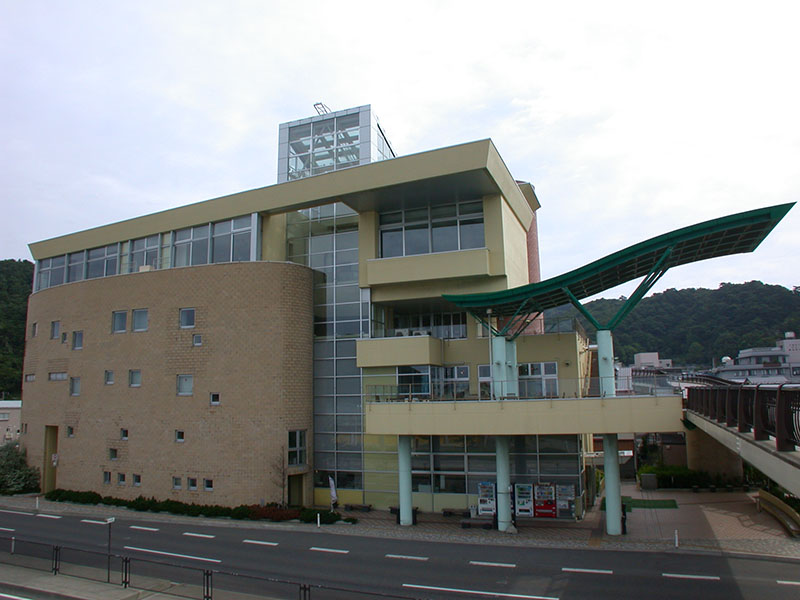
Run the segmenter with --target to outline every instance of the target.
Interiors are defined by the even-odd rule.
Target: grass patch
[[[631,512],[633,508],[667,509],[677,509],[679,504],[673,499],[634,499],[628,496],[622,496],[622,501],[626,508],[626,512]],[[605,499],[604,497],[601,503],[600,510],[605,511]]]

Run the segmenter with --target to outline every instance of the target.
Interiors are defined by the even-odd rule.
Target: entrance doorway
[[[303,506],[303,477],[302,473],[297,475],[290,475],[288,478],[288,506]]]
[[[58,426],[45,426],[44,447],[44,462],[42,472],[42,492],[46,493],[56,488],[56,479],[58,460]]]

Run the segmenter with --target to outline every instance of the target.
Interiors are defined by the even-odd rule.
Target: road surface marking
[[[511,598],[516,598],[530,600],[560,600],[556,597],[515,594],[474,590],[460,589],[410,584],[402,584],[402,587],[416,589],[420,589],[436,591],[441,591],[484,596]]]
[[[800,586],[800,581],[784,580],[777,580],[777,583],[781,585],[789,585]]]
[[[429,557],[417,556],[409,555],[387,554],[386,553],[385,558],[400,559],[408,560],[425,561],[429,560]]]
[[[33,600],[29,597],[24,597],[13,595],[2,593],[0,593],[0,599],[15,600]]]
[[[0,510],[0,513],[14,514],[21,515],[25,515],[29,516],[33,515],[33,513],[11,510]]]
[[[91,524],[106,525],[109,523],[106,521],[102,521],[87,519],[82,519],[81,522]]]
[[[719,581],[721,577],[717,576],[696,575],[688,574],[661,573],[663,577],[672,578],[684,579],[699,580],[706,580]]]
[[[133,525],[128,527],[131,529],[153,532],[155,532],[159,531],[159,528],[148,527],[144,526],[139,526]]]
[[[257,540],[245,539],[243,543],[259,545],[270,546],[276,546],[280,545],[276,542],[273,542]]]
[[[183,558],[205,562],[220,563],[223,561],[216,559],[180,554],[137,547],[128,546],[124,546],[124,549],[153,554]]]
[[[182,534],[183,536],[194,537],[199,538],[212,539],[216,537],[215,535],[198,533],[190,532],[183,532]]]
[[[45,514],[40,513],[35,515],[37,517],[53,519],[59,519],[63,518],[61,516]]]
[[[317,547],[310,547],[309,550],[314,551],[331,553],[342,554],[348,554],[349,550],[336,549]]]
[[[597,574],[609,574],[609,575],[613,574],[613,570],[597,569],[575,568],[562,567],[562,571],[565,572],[588,573]]]
[[[12,528],[8,528],[0,527],[0,531],[4,531],[13,532],[16,530]]]
[[[512,568],[516,568],[516,564],[510,563],[483,562],[481,561],[470,561],[469,564],[476,566],[487,566],[491,567]]]

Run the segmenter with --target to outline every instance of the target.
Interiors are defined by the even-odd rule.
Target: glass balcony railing
[[[367,385],[365,389],[364,400],[369,403],[401,402],[504,401],[530,401],[562,399],[600,398],[600,378],[571,379],[567,378],[542,378],[540,379],[521,379],[517,382],[497,382],[493,385],[486,381],[481,381],[479,390],[469,389],[465,383],[453,383],[382,385]],[[662,375],[638,377],[629,382],[617,381],[616,396],[670,396],[681,395],[681,389]],[[510,391],[516,386],[516,394]]]

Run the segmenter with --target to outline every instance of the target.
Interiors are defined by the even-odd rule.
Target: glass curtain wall
[[[328,476],[333,476],[338,489],[363,489],[363,413],[361,399],[361,371],[356,365],[356,339],[369,334],[369,292],[358,288],[358,215],[343,204],[338,203],[290,213],[287,218],[287,260],[314,268],[314,442],[315,486],[328,487]]]

